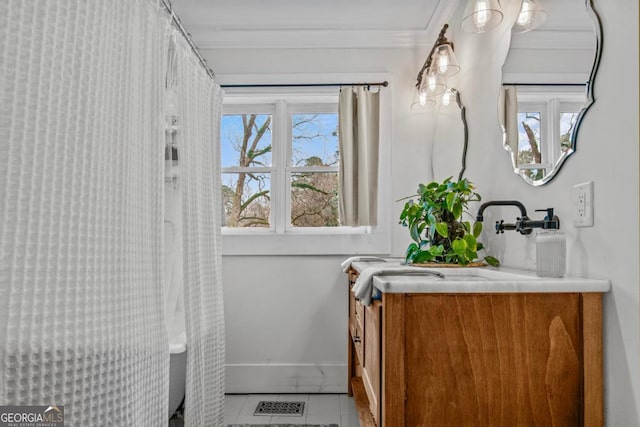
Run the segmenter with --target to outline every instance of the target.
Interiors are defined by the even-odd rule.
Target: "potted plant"
[[[478,253],[484,246],[477,240],[482,231],[482,222],[475,222],[472,226],[471,222],[462,220],[463,213],[467,213],[468,203],[472,201],[481,201],[480,195],[474,192],[475,186],[466,179],[456,182],[452,182],[452,176],[441,182],[431,182],[427,184],[420,184],[417,191],[417,200],[413,201],[413,195],[401,200],[412,199],[405,203],[400,218],[400,222],[403,226],[408,227],[413,242],[408,246],[405,259],[407,264],[420,264],[431,263],[435,264],[478,265],[479,260]],[[499,262],[496,258],[489,256],[484,256],[483,261],[493,266],[498,266]]]

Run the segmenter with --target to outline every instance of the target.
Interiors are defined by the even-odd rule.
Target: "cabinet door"
[[[380,426],[380,390],[381,368],[381,305],[379,301],[374,301],[372,305],[364,308],[364,328],[365,344],[363,374],[362,376],[365,389],[369,402],[371,412],[377,425]]]

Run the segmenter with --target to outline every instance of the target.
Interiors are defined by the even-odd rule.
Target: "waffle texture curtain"
[[[225,357],[224,320],[221,265],[221,190],[219,132],[223,93],[220,87],[206,73],[192,54],[191,49],[181,37],[175,37],[177,58],[178,132],[180,151],[180,184],[182,191],[182,214],[184,242],[183,258],[184,278],[184,297],[187,343],[187,376],[185,410],[185,426],[222,426],[224,422],[224,361]]]
[[[80,0],[46,1],[3,0],[0,4],[0,192],[0,405],[64,405],[66,426],[166,426],[168,390],[168,356],[166,326],[164,322],[162,276],[164,93],[169,20],[157,3],[145,0]]]
[[[341,223],[347,226],[372,226],[377,225],[378,165],[379,149],[379,92],[372,92],[365,87],[348,87],[341,88],[339,99],[339,138],[340,160],[339,182],[340,194],[339,203]]]

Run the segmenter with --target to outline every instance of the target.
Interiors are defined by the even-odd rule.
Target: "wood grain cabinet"
[[[397,427],[444,426],[603,426],[602,340],[601,293],[428,294],[385,293],[369,307],[363,307],[349,291],[349,394],[354,395],[362,426]],[[356,280],[357,272],[351,270],[349,277],[350,285]]]

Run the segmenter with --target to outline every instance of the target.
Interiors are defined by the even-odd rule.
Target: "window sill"
[[[388,254],[390,250],[390,232],[376,227],[358,227],[350,228],[340,228],[302,229],[289,230],[285,233],[277,234],[272,230],[252,230],[251,234],[243,230],[239,233],[235,230],[223,229],[222,240],[222,255],[319,255]]]

